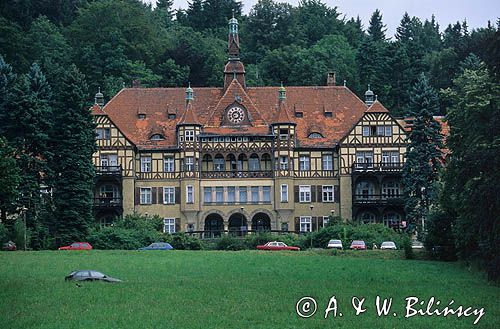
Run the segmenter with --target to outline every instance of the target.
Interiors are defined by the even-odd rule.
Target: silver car
[[[328,248],[343,249],[343,246],[341,240],[337,240],[333,239],[329,241],[327,247]]]
[[[92,270],[77,270],[79,271],[74,271],[69,274],[65,278],[66,281],[70,280],[79,281],[101,281],[115,283],[122,282],[122,280],[108,276],[100,272]]]
[[[381,250],[397,250],[397,248],[394,242],[392,241],[386,241],[382,243],[380,247]]]

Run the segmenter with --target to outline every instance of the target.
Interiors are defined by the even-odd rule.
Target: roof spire
[[[279,96],[279,100],[280,102],[285,100],[286,98],[286,90],[283,85],[283,82],[281,82],[281,86],[278,91]]]
[[[369,83],[368,85],[368,89],[365,93],[365,104],[369,106],[373,104],[374,100],[374,94],[372,90],[371,92],[370,85]]]
[[[194,100],[194,92],[190,85],[190,82],[188,82],[188,88],[186,88],[186,102],[190,102],[190,101]]]
[[[102,93],[101,92],[100,87],[98,87],[98,91],[95,95],[95,104],[97,104],[101,107],[104,106],[104,97]]]

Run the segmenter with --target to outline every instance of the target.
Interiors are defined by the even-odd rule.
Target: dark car
[[[100,281],[109,282],[113,283],[122,282],[122,280],[108,276],[100,272],[92,270],[77,270],[79,271],[74,271],[65,277],[66,282],[67,281],[71,280],[78,281]]]
[[[4,243],[2,249],[5,251],[16,251],[17,248],[15,243],[11,241],[6,242],[8,243]]]
[[[157,243],[153,243],[146,247],[139,248],[139,250],[172,250],[173,248],[169,243],[161,242],[155,242]]]
[[[58,250],[91,250],[93,249],[89,242],[75,242],[68,246],[63,246],[58,248]]]

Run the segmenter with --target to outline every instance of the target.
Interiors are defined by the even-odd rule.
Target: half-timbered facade
[[[92,110],[96,121],[98,150],[93,157],[97,172],[95,190],[95,217],[103,224],[110,223],[113,217],[135,212],[164,217],[164,232],[198,231],[207,236],[219,235],[226,231],[244,234],[249,231],[273,230],[286,231],[312,231],[323,227],[331,215],[367,222],[383,222],[389,225],[405,219],[400,200],[400,175],[407,135],[369,90],[363,102],[345,86],[336,86],[334,76],[329,76],[328,86],[306,87],[248,87],[245,82],[245,69],[239,58],[238,22],[233,18],[229,24],[229,59],[224,69],[224,87],[218,88],[124,88],[105,105],[99,92]]]

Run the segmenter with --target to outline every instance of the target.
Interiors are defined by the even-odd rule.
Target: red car
[[[93,249],[89,242],[75,242],[68,246],[64,246],[57,249],[59,250],[91,250]]]
[[[16,251],[17,248],[15,243],[11,241],[6,242],[8,243],[3,244],[3,248],[1,248],[5,251]]]
[[[362,240],[354,240],[351,244],[350,249],[355,250],[366,250],[366,246],[364,241]]]
[[[258,244],[257,249],[262,250],[285,250],[300,251],[300,247],[288,246],[285,243],[276,241],[271,241],[273,242],[269,242],[264,245],[259,245]]]

